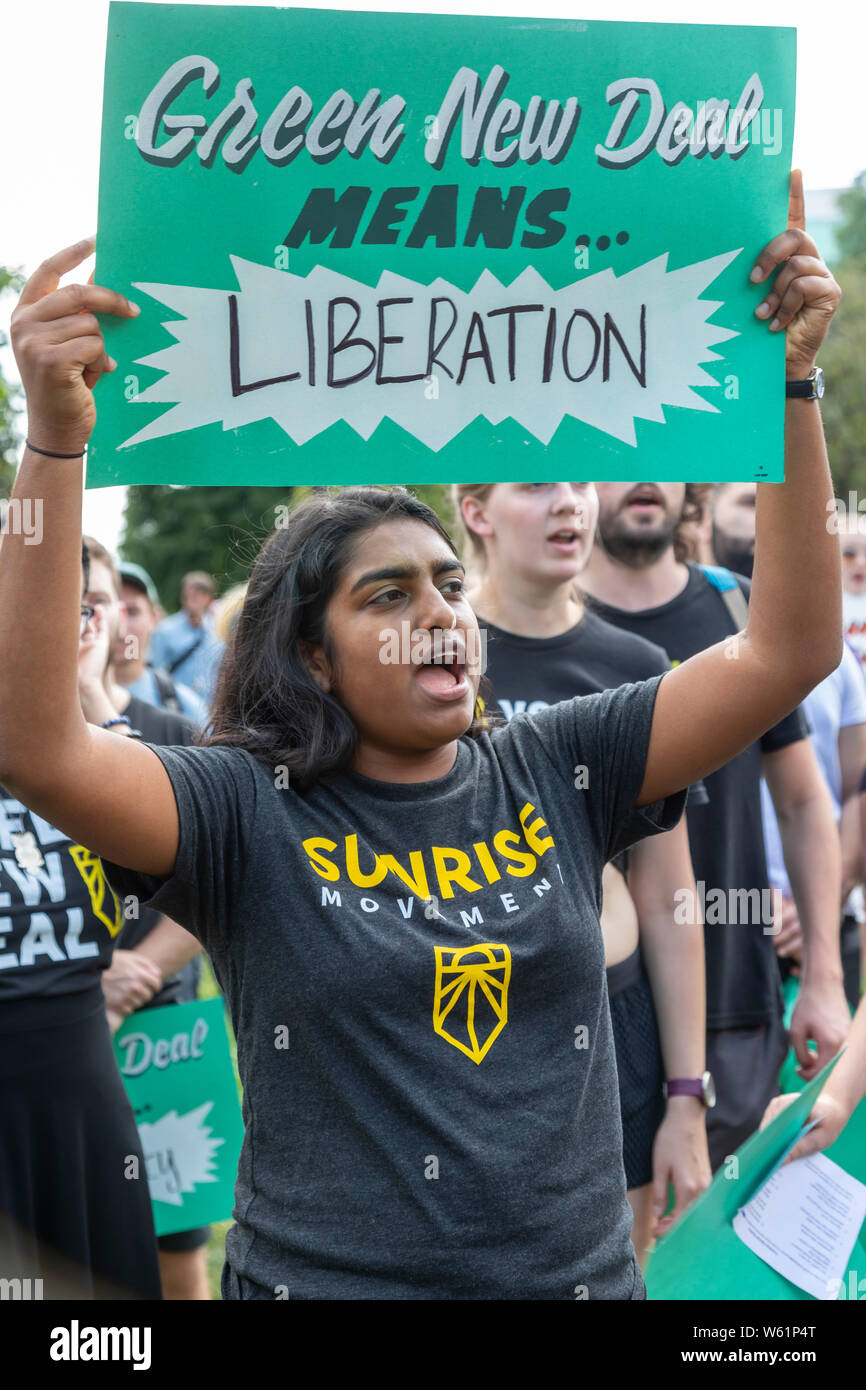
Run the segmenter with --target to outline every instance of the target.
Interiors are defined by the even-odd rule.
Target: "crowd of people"
[[[736,1148],[788,1102],[777,1082],[789,1045],[806,1080],[850,1042],[822,1095],[803,1152],[832,1142],[866,1089],[866,1006],[859,1008],[865,925],[861,804],[866,793],[865,547],[852,520],[839,538],[827,519],[832,487],[816,401],[801,391],[786,403],[786,483],[460,483],[452,489],[453,529],[406,488],[355,487],[313,493],[265,542],[247,584],[220,599],[211,575],[187,573],[177,614],[164,618],[151,574],[79,533],[82,469],[99,375],[110,370],[95,313],[132,316],[136,308],[105,286],[57,287],[86,253],[86,243],[47,261],[25,286],[13,334],[28,406],[28,443],[15,488],[44,498],[44,544],[28,548],[10,533],[0,547],[0,823],[3,920],[0,925],[0,1276],[45,1279],[49,1297],[206,1299],[206,1227],[156,1241],[146,1183],[125,1180],[125,1159],[141,1149],[110,1039],[131,1012],[195,997],[200,951],[208,953],[236,1032],[246,1123],[222,1284],[224,1298],[641,1299],[653,1242],[670,1230]],[[791,226],[764,248],[751,277],[766,290],[757,314],[786,335],[787,379],[807,383],[840,293],[802,226],[795,199]],[[399,661],[383,657],[383,638],[404,626],[439,642]],[[798,982],[790,1029],[783,1026],[783,981]],[[274,1048],[277,1028],[289,1028],[290,1048]]]

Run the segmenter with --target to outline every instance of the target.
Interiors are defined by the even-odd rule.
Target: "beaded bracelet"
[[[131,722],[127,716],[119,716],[105,721],[100,727],[106,730],[116,726],[123,725],[129,726],[131,729]]]

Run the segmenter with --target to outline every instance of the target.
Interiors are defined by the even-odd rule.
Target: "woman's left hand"
[[[791,173],[788,228],[769,242],[758,257],[750,277],[754,283],[763,283],[781,265],[774,282],[755,312],[758,317],[769,322],[771,331],[786,333],[786,375],[789,380],[800,380],[809,376],[834,314],[841,299],[841,289],[821,258],[815,243],[805,230],[805,211],[801,171],[796,170]]]
[[[654,1239],[666,1234],[694,1199],[708,1187],[712,1176],[707,1146],[706,1127],[706,1111],[697,1097],[672,1097],[668,1102],[666,1115],[656,1135],[653,1150],[653,1202],[656,1222],[652,1232]],[[674,1187],[675,1207],[667,1216],[663,1214],[667,1205],[669,1185]]]

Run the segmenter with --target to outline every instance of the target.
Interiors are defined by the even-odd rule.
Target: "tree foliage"
[[[291,505],[293,489],[260,487],[179,487],[156,485],[128,487],[125,514],[125,531],[121,549],[123,558],[143,565],[153,578],[166,611],[174,611],[179,604],[181,578],[190,570],[201,569],[213,575],[220,592],[248,578],[257,550],[278,519],[277,507]]]
[[[288,488],[250,487],[177,487],[159,485],[128,487],[124,538],[120,548],[123,558],[143,565],[152,576],[167,612],[178,606],[181,577],[191,569],[202,569],[213,575],[221,592],[248,578],[258,549],[281,515],[276,508],[296,505],[312,490],[308,487]],[[453,517],[447,487],[427,484],[411,489],[434,509],[449,531],[453,529]]]
[[[854,180],[851,187],[840,193],[837,201],[843,220],[837,232],[837,243],[839,256],[842,261],[856,261],[866,259],[866,170]]]
[[[843,299],[819,359],[827,378],[827,390],[821,406],[836,497],[846,499],[849,489],[866,494],[866,259],[861,262],[847,262],[837,268],[837,276],[843,289]]]
[[[862,173],[838,199],[844,217],[836,235],[841,257],[835,268],[835,274],[843,290],[843,298],[820,354],[820,361],[827,379],[827,390],[821,407],[836,495],[846,501],[849,489],[866,495],[866,173]]]
[[[22,410],[21,394],[19,389],[7,381],[0,368],[0,496],[9,496],[16,472],[20,442],[15,426],[16,418]],[[22,273],[17,269],[0,266],[0,297],[8,292],[19,292],[25,282]],[[8,340],[5,334],[0,333],[0,348],[7,346]]]

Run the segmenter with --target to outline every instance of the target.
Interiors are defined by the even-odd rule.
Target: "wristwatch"
[[[818,399],[823,398],[825,387],[823,370],[816,365],[808,378],[801,380],[790,380],[786,382],[786,398]]]
[[[672,1096],[687,1095],[699,1097],[706,1109],[714,1107],[716,1103],[716,1095],[713,1075],[706,1070],[700,1078],[677,1078],[666,1081],[663,1085],[663,1092],[665,1099]]]

